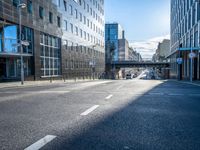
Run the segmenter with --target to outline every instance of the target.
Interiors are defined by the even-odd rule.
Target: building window
[[[27,9],[28,13],[32,14],[33,9],[32,6],[32,2],[33,1],[29,0],[27,2]]]
[[[84,15],[84,24],[86,24],[86,17]]]
[[[82,5],[82,1],[80,0],[79,1],[79,5]]]
[[[80,35],[82,39],[83,33],[81,32],[83,32],[81,28],[80,31]]]
[[[19,0],[13,0],[13,6],[17,7],[19,3]]]
[[[83,0],[83,5],[85,10],[86,8],[86,4],[84,0]]]
[[[41,43],[40,44],[40,48],[41,52],[40,52],[41,72],[41,76],[46,77],[52,76],[56,76],[60,75],[61,65],[61,54],[60,43],[60,39],[52,36],[41,33],[40,36],[45,37],[46,42],[45,44]]]
[[[86,41],[86,32],[84,30],[84,38]]]
[[[87,11],[89,14],[89,4],[87,4]]]
[[[76,8],[75,11],[76,19],[78,19],[78,12]]]
[[[73,32],[73,25],[74,24],[70,23],[71,31],[72,34]]]
[[[57,16],[57,26],[60,27],[61,27],[60,18],[61,17]]]
[[[49,22],[52,23],[53,23],[53,16],[52,12],[49,12]]]
[[[44,8],[40,6],[39,7],[39,15],[40,19],[43,19],[44,17]]]
[[[70,7],[70,14],[73,15],[73,8],[71,4]]]
[[[80,22],[82,22],[82,13],[79,13],[80,17]]]
[[[61,7],[60,6],[60,0],[57,0],[57,6]]]
[[[78,27],[77,26],[75,27],[76,31],[76,35],[78,36]]]
[[[92,8],[90,8],[90,13],[92,17]]]
[[[0,51],[2,51],[10,53],[20,53],[20,49],[16,46],[16,47],[12,45],[17,45],[18,41],[19,31],[19,29],[17,25],[6,25],[0,29],[0,41],[1,39],[0,46]],[[22,46],[23,50],[23,53],[27,53],[32,54],[33,50],[33,30],[29,28],[23,26],[22,29],[22,40],[24,41],[28,41],[29,45],[30,46]]]
[[[87,25],[89,28],[89,22],[90,22],[88,18],[87,20]]]
[[[68,29],[67,24],[68,24],[66,20],[64,20],[64,25],[66,32]]]
[[[64,6],[65,11],[67,11],[67,2],[64,0],[63,0]]]

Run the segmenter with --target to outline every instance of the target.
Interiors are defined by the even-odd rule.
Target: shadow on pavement
[[[121,109],[110,114],[103,119],[101,119],[92,125],[88,125],[87,128],[82,129],[82,133],[77,133],[74,137],[70,137],[66,134],[54,141],[43,149],[76,150],[116,150],[131,149],[138,150],[142,149],[147,150],[196,150],[200,148],[200,96],[189,96],[188,92],[192,91],[196,92],[200,91],[200,87],[195,87],[191,85],[182,84],[178,84],[171,81],[167,81],[135,99],[134,96],[130,101],[130,103]],[[169,95],[169,93],[175,93],[186,94],[183,96]],[[92,122],[89,115],[88,118],[88,122]]]

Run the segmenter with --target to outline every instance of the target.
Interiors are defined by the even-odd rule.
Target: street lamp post
[[[24,83],[24,68],[23,64],[24,66],[23,61],[23,56],[22,41],[22,36],[21,38],[22,34],[22,30],[21,19],[21,9],[25,8],[26,6],[27,5],[23,3],[22,4],[20,0],[20,4],[18,6],[19,20],[19,37],[20,51],[21,66],[21,85],[25,84]]]
[[[193,80],[193,57],[190,57],[190,64],[191,62],[190,67],[190,82],[194,81]],[[194,53],[193,52],[192,47],[191,45],[191,49],[190,54]]]
[[[93,47],[92,60],[92,69],[93,81],[95,77],[95,65],[96,65],[94,53],[95,53],[95,49],[94,48],[98,45],[94,45],[91,47]]]

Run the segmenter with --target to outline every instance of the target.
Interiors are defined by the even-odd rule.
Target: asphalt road
[[[139,80],[134,80],[98,81],[75,83],[63,83],[33,87],[11,88],[0,88],[0,149],[5,150],[21,150],[27,148],[27,150],[40,148],[46,150],[109,150],[122,150],[126,149],[143,150],[200,150],[200,86],[191,85],[174,81],[144,80]]]

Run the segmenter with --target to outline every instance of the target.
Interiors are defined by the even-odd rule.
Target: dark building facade
[[[198,0],[171,0],[171,54],[169,58],[170,58],[171,66],[171,77],[175,78],[184,79],[188,79],[190,78],[190,74],[192,74],[192,78],[195,80],[199,80],[200,78],[200,39],[200,1]],[[191,54],[191,49],[195,56],[192,61],[192,64],[189,57],[190,52]],[[181,58],[182,59],[182,63],[181,64],[177,64],[177,58]],[[183,50],[177,50],[181,48]]]
[[[21,74],[20,70],[21,66],[21,58],[20,60],[21,52],[19,46],[20,33],[19,32],[19,11],[18,7],[19,3],[25,3],[27,8],[21,9],[22,25],[21,40],[29,43],[28,46],[23,45],[24,73],[25,79],[35,80],[46,79],[50,77],[81,78],[90,78],[92,75],[96,77],[104,71],[104,63],[105,59],[104,54],[104,0],[20,0],[1,0],[0,3],[0,81],[9,80],[16,80],[20,79]]]

